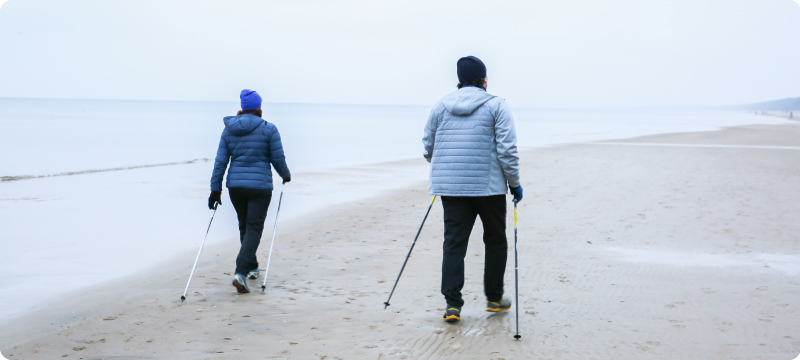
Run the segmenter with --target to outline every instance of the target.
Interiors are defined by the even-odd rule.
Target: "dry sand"
[[[4,325],[0,331],[0,349],[8,359],[424,359],[794,359],[800,349],[800,125],[736,127],[714,132],[658,135],[603,144],[580,144],[530,150],[522,154],[522,177],[527,196],[520,205],[520,341],[513,341],[514,313],[488,314],[483,309],[481,228],[476,226],[468,255],[463,320],[453,325],[442,322],[443,299],[438,290],[442,234],[442,210],[437,201],[388,310],[382,308],[430,199],[425,184],[372,199],[341,205],[280,227],[267,292],[236,295],[230,281],[238,239],[205,250],[186,304],[179,301],[194,254],[187,254],[152,272],[90,289]],[[507,293],[513,295],[513,250],[506,276]],[[259,255],[264,266],[271,227],[267,227]],[[720,148],[694,145],[728,145]]]

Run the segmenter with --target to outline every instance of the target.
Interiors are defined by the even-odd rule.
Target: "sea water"
[[[222,118],[238,111],[237,103],[85,100],[0,99],[0,177],[13,180],[0,182],[0,218],[3,225],[0,237],[0,322],[33,310],[59,296],[151,269],[198,249],[210,217],[206,203],[213,160],[223,127]],[[308,104],[264,104],[264,118],[279,128],[293,179],[287,186],[280,221],[289,221],[338,203],[364,200],[387,191],[410,186],[426,187],[427,165],[421,158],[423,127],[431,108],[424,106],[325,105]],[[631,137],[662,133],[716,130],[720,127],[762,123],[777,124],[787,120],[734,112],[687,110],[545,110],[513,108],[520,148]],[[209,243],[238,244],[236,217],[225,196],[209,236]],[[271,206],[263,242],[269,241],[276,206]],[[176,299],[182,293],[185,279],[175,282]],[[276,204],[280,188],[277,182],[272,204]],[[186,263],[186,277],[192,267]]]
[[[44,175],[58,173],[179,162],[196,159],[213,159],[223,127],[222,117],[236,114],[238,103],[209,102],[5,99],[0,98],[0,155],[0,176]],[[422,132],[430,107],[422,106],[328,105],[308,104],[264,104],[264,118],[278,127],[283,138],[288,161],[294,171],[311,171],[385,162],[420,157]],[[670,132],[709,131],[722,127],[758,123],[781,123],[785,120],[738,112],[654,109],[595,110],[541,110],[520,108],[513,110],[521,148],[556,144],[621,138]]]

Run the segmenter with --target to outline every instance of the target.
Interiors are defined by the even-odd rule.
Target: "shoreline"
[[[179,299],[196,252],[183,254],[148,271],[79,291],[8,322],[0,332],[0,349],[8,359],[134,355],[138,358],[224,358],[232,353],[244,358],[371,358],[525,358],[535,356],[600,355],[606,358],[638,358],[656,355],[704,358],[736,354],[753,357],[782,354],[788,359],[800,352],[800,343],[790,331],[800,316],[787,300],[800,293],[796,272],[800,250],[796,236],[800,229],[790,220],[798,217],[798,172],[790,167],[800,150],[753,149],[745,146],[800,146],[800,125],[744,125],[710,132],[661,134],[613,141],[622,143],[737,144],[745,147],[727,148],[572,144],[526,150],[521,153],[527,197],[520,205],[521,267],[520,323],[524,341],[511,342],[513,313],[485,316],[480,308],[481,232],[478,221],[467,257],[464,320],[453,327],[442,322],[437,270],[442,227],[440,206],[432,211],[388,311],[382,306],[430,199],[425,186],[399,188],[377,196],[338,204],[280,224],[267,294],[236,295],[228,282],[237,243],[231,237],[205,249],[184,306]],[[264,236],[258,255],[264,260],[270,238]],[[513,286],[513,267],[507,266],[506,287]]]

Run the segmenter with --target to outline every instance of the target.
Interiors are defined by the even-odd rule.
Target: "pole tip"
[[[266,292],[265,291],[265,287],[266,288],[263,284],[261,288],[262,288],[262,293]]]
[[[384,302],[385,305],[384,309],[386,309],[389,305],[390,307],[390,303],[387,301],[388,302]]]
[[[521,337],[521,335],[516,334],[518,335],[514,335],[515,340],[519,340]]]
[[[185,300],[185,296],[181,296],[181,302],[182,304]]]

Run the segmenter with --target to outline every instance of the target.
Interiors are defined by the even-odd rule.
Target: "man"
[[[486,92],[487,83],[486,68],[481,60],[471,55],[457,60],[458,90],[443,97],[432,109],[425,127],[423,142],[425,149],[424,156],[431,164],[429,192],[441,196],[444,213],[445,232],[444,237],[441,290],[447,304],[444,320],[448,322],[460,322],[460,312],[464,303],[461,292],[464,284],[464,263],[468,242],[476,217],[480,216],[484,229],[485,258],[484,279],[484,288],[487,299],[487,311],[497,312],[508,310],[511,306],[511,300],[504,295],[503,284],[507,258],[506,217],[507,202],[505,197],[509,188],[516,202],[521,201],[523,192],[519,178],[519,162],[513,118],[509,107],[504,100]]]

